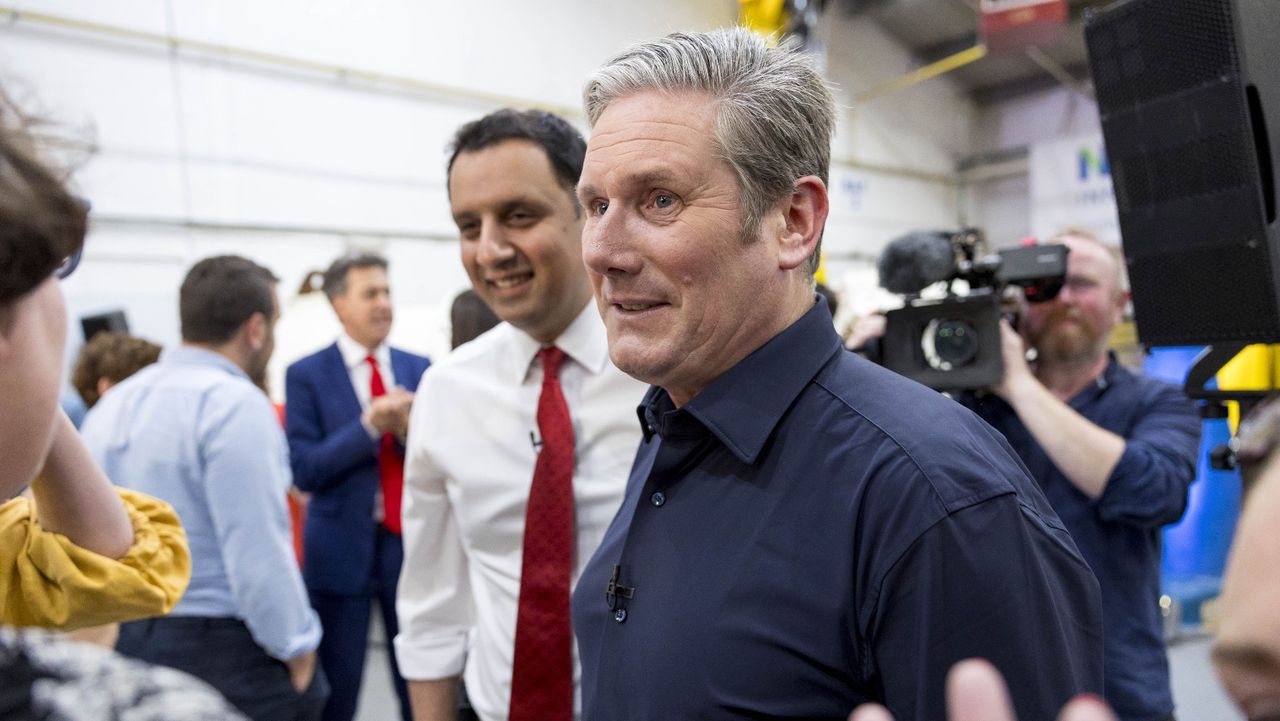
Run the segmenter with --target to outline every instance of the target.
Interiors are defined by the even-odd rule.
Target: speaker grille
[[[1135,319],[1143,342],[1155,345],[1188,345],[1229,341],[1274,341],[1278,323],[1274,288],[1269,272],[1255,272],[1270,267],[1265,241],[1242,239],[1236,242],[1152,258],[1147,262],[1130,265],[1130,278],[1135,305]],[[1162,299],[1155,303],[1138,303],[1141,298]]]
[[[1151,345],[1181,345],[1231,341],[1262,342],[1280,340],[1280,311],[1271,257],[1280,249],[1280,239],[1268,229],[1259,184],[1259,170],[1244,88],[1253,81],[1243,69],[1233,0],[1127,0],[1087,18],[1086,39],[1111,170],[1140,340]],[[1270,0],[1258,6],[1274,13]]]
[[[1128,110],[1154,99],[1238,74],[1239,65],[1232,27],[1230,4],[1228,0],[1134,0],[1109,12],[1106,22],[1086,37],[1099,107],[1111,112]]]
[[[1252,156],[1247,151],[1251,139],[1243,127],[1232,132],[1145,154],[1127,155],[1110,159],[1112,175],[1118,209],[1123,212],[1151,205],[1165,203],[1191,196],[1199,196],[1222,189],[1249,185],[1255,176]]]

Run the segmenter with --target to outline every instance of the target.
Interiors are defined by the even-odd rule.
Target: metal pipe
[[[1090,86],[1078,80],[1059,63],[1037,46],[1026,47],[1025,55],[1066,88],[1092,101],[1096,99]]]
[[[397,230],[287,224],[267,224],[157,217],[152,216],[119,215],[94,212],[90,216],[91,227],[120,227],[210,232],[228,232],[297,235],[315,235],[368,238],[387,240],[400,239],[439,242],[457,242],[458,236],[454,233],[407,230]]]
[[[939,60],[880,84],[855,96],[855,103],[865,102],[894,93],[950,71],[981,59],[987,55],[987,47],[981,43],[972,47]]]

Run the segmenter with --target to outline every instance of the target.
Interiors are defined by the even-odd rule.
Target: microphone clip
[[[621,566],[614,564],[611,575],[606,585],[605,594],[610,610],[618,610],[620,606],[626,605],[618,599],[629,600],[634,598],[635,588],[622,585],[618,583],[621,571]]]

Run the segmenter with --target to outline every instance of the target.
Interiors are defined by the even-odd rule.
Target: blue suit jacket
[[[309,590],[352,595],[367,593],[373,572],[375,530],[373,502],[381,481],[377,457],[380,441],[371,439],[360,421],[362,409],[336,343],[291,365],[286,372],[286,426],[294,484],[311,495],[304,532],[304,579]],[[396,383],[415,391],[429,359],[392,348],[389,352]]]

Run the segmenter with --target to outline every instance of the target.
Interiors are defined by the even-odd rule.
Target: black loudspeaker
[[[1280,231],[1277,227],[1275,172],[1280,131],[1280,3],[1275,0],[1127,0],[1086,16],[1085,36],[1119,215],[1123,249],[1132,287],[1135,318],[1140,341],[1154,346],[1280,341]]]
[[[80,321],[84,339],[86,343],[100,332],[129,333],[129,328],[125,312],[121,310],[116,310],[94,315],[82,316]]]

